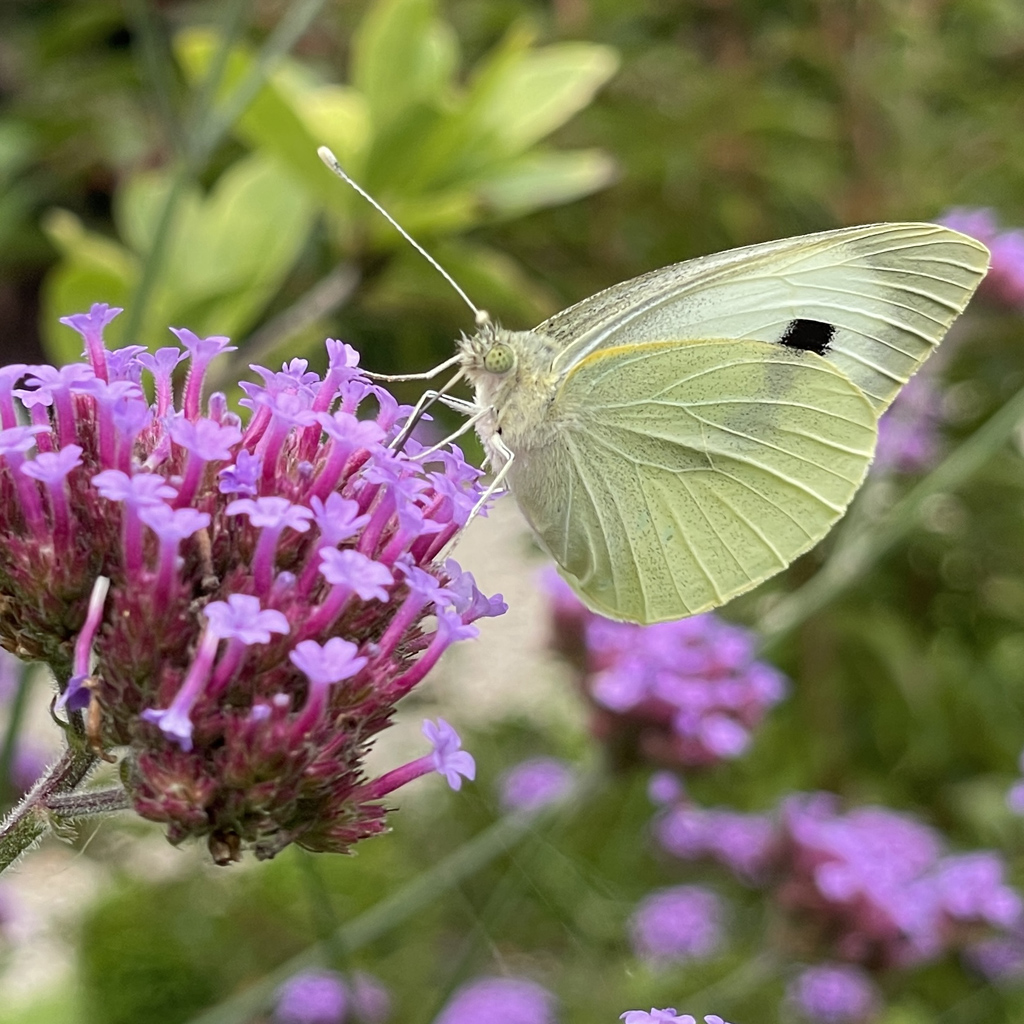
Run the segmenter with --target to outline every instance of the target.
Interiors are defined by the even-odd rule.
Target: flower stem
[[[1022,388],[890,510],[881,520],[856,531],[832,555],[820,571],[801,587],[785,597],[764,615],[758,625],[765,647],[774,644],[830,603],[867,573],[880,558],[917,526],[928,499],[937,494],[954,490],[973,476],[1006,441],[1024,418],[1024,388]]]
[[[46,802],[46,808],[55,817],[62,820],[71,820],[123,810],[131,806],[127,793],[121,786],[66,793],[55,793]]]
[[[85,779],[99,760],[91,751],[70,745],[55,764],[50,767],[0,825],[0,871],[6,869],[47,832],[50,826],[48,804],[50,800],[69,793]]]
[[[497,859],[511,852],[526,838],[542,834],[553,825],[561,825],[587,805],[588,799],[602,784],[602,776],[585,777],[563,800],[538,810],[507,814],[404,886],[337,930],[330,948],[320,941],[293,957],[243,991],[192,1019],[188,1024],[243,1024],[265,1009],[280,984],[299,971],[326,964],[330,955],[351,954],[392,931]]]

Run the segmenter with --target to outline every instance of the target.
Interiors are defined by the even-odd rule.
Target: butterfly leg
[[[472,429],[490,410],[480,408],[469,403],[461,403],[457,410],[465,413],[472,412],[468,419],[455,431],[436,444],[416,454],[413,458],[418,460],[425,459]]]
[[[387,447],[392,450],[401,450],[419,422],[427,408],[440,399],[465,375],[461,368],[447,383],[437,390],[430,389],[424,392],[420,397],[406,423],[398,434]]]
[[[499,435],[495,434],[491,438],[490,442],[503,457],[504,462],[491,481],[473,508],[463,529],[480,513],[486,504],[498,491],[510,471],[515,458],[514,452],[507,447]]]
[[[411,374],[399,374],[395,375],[378,373],[363,369],[359,370],[363,375],[375,380],[380,380],[389,382],[402,381],[427,380],[431,379],[444,370],[456,364],[462,356],[458,354],[427,371]]]

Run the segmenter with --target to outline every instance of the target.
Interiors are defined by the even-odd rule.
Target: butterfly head
[[[458,343],[461,359],[461,364],[471,380],[477,380],[482,375],[493,375],[496,379],[510,376],[517,367],[516,349],[510,343],[510,332],[489,321],[471,336],[462,335]]]

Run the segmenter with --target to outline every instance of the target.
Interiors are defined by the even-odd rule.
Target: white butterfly
[[[611,287],[551,317],[531,331],[512,332],[493,324],[461,293],[483,324],[447,364],[461,368],[440,394],[464,374],[476,390],[473,404],[452,402],[476,426],[499,482],[505,479],[539,541],[584,603],[603,616],[645,623],[676,619],[715,608],[777,573],[818,542],[842,515],[866,475],[877,440],[877,419],[941,340],[984,276],[990,254],[980,242],[943,226],[893,222],[841,229],[736,249],[666,267]]]

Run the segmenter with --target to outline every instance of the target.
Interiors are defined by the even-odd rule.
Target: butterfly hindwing
[[[545,321],[536,330],[562,346],[555,360],[555,369],[566,374],[587,357],[605,348],[677,338],[685,341],[706,338],[757,340],[820,355],[839,369],[868,397],[879,416],[961,313],[988,266],[988,252],[980,243],[948,228],[932,224],[898,223],[860,226],[764,243],[672,265],[606,289]]]
[[[512,470],[512,487],[528,519],[584,602],[603,615],[643,622],[672,620],[720,605],[774,574],[821,539],[843,512],[861,482],[872,457],[877,430],[874,410],[859,388],[820,356],[767,342],[725,340],[628,344],[600,350],[580,361],[564,378],[550,413],[563,427],[556,443],[518,456]]]

